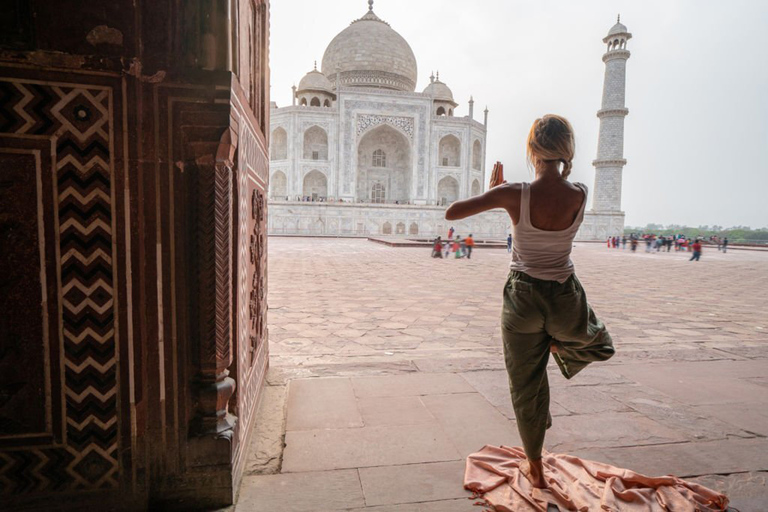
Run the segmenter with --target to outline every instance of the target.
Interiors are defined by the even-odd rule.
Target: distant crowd
[[[432,258],[449,258],[452,253],[456,259],[466,258],[471,259],[472,254],[475,244],[472,234],[462,239],[455,231],[452,226],[448,232],[448,238],[444,241],[440,235],[433,241]]]
[[[645,248],[645,252],[670,252],[674,246],[676,252],[690,252],[693,254],[689,261],[699,261],[702,253],[702,245],[705,239],[700,237],[692,238],[688,238],[683,234],[675,235],[637,234],[634,233],[629,235],[608,237],[607,242],[607,248],[620,249],[624,250],[629,245],[632,252],[636,251],[639,244],[644,242]],[[727,237],[722,238],[715,236],[710,236],[705,242],[717,246],[718,251],[727,252],[729,242]]]

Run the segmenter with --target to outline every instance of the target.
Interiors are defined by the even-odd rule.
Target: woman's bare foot
[[[530,474],[528,477],[532,485],[536,488],[543,489],[547,488],[547,484],[544,478],[544,473],[542,459],[534,460],[529,460]]]

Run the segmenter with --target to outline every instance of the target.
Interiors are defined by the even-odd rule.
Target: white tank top
[[[513,226],[514,240],[510,270],[523,272],[534,278],[553,281],[564,282],[574,273],[574,265],[570,258],[573,241],[582,222],[587,201],[588,189],[583,183],[574,184],[585,193],[582,205],[572,225],[568,229],[557,231],[550,231],[538,229],[531,224],[530,217],[530,184],[522,183],[520,214],[519,222]]]

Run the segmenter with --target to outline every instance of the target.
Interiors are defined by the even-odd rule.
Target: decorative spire
[[[430,77],[430,83],[434,83],[435,79],[434,71],[432,71]]]
[[[474,100],[472,94],[470,97],[469,103],[474,103]]]
[[[314,64],[314,71],[317,71],[317,62],[315,59]]]
[[[436,80],[439,81],[439,70],[437,71]]]
[[[617,23],[620,23],[620,12],[617,16]]]
[[[373,10],[373,6],[374,0],[368,0],[369,10],[370,11],[372,12]]]

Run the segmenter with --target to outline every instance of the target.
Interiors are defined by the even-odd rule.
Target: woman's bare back
[[[580,212],[584,199],[584,192],[578,187],[564,179],[559,178],[546,178],[533,181],[530,188],[530,216],[531,224],[537,229],[549,231],[560,231],[569,228],[573,223]]]

